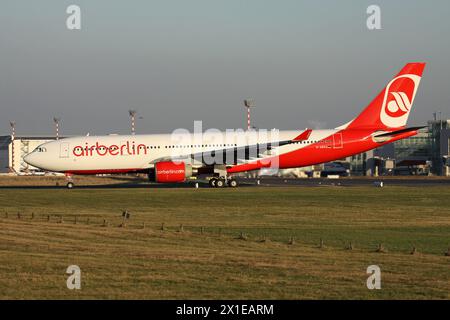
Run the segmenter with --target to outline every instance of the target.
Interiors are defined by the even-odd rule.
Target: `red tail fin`
[[[371,128],[379,130],[405,127],[422,75],[423,71],[425,67],[425,63],[408,63],[387,85],[373,101],[363,110],[361,114],[348,124],[347,128],[351,129],[360,128]]]

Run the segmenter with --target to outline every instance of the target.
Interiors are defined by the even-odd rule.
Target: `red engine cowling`
[[[161,183],[172,183],[185,182],[186,178],[192,175],[192,169],[183,162],[177,162],[177,163],[169,161],[159,162],[155,164],[155,181]]]

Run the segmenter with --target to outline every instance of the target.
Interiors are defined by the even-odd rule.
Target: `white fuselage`
[[[73,137],[45,143],[24,158],[26,162],[45,170],[59,172],[98,172],[112,170],[122,171],[143,170],[150,168],[158,161],[167,161],[171,159],[179,159],[188,158],[193,154],[253,145],[293,139],[303,131],[254,131],[206,132],[198,135],[190,133],[180,134],[123,135]],[[275,152],[279,155],[305,147],[334,134],[338,130],[313,130],[306,141],[299,143],[280,146],[262,156],[270,157]],[[193,162],[193,166],[202,166],[202,164]],[[259,157],[255,153],[254,158]]]

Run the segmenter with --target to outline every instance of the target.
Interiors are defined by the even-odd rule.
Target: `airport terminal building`
[[[429,121],[427,127],[420,130],[416,136],[400,140],[382,147],[344,159],[349,163],[351,174],[356,175],[376,176],[379,175],[429,175],[450,176],[450,162],[448,158],[450,151],[450,119],[448,120],[437,120]]]

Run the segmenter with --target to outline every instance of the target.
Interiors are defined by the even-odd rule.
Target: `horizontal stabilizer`
[[[391,132],[380,134],[373,137],[385,137],[392,136],[409,132],[416,131],[420,129],[427,127],[425,126],[421,126],[419,127],[415,127],[407,128]]]

